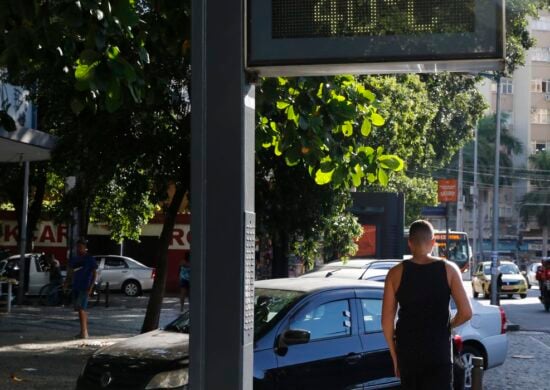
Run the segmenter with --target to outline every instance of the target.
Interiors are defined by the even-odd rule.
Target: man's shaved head
[[[429,221],[423,220],[417,220],[410,225],[409,232],[409,240],[414,243],[420,244],[429,242],[434,239],[434,230],[432,225]]]

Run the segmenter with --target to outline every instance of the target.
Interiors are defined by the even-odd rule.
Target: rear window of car
[[[119,269],[126,268],[128,267],[126,263],[123,259],[115,258],[105,258],[105,262],[104,267],[107,269]]]

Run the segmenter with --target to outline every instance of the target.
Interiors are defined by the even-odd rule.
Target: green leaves
[[[385,119],[378,111],[378,103],[374,94],[352,76],[346,75],[332,78],[300,78],[290,79],[280,78],[263,80],[256,103],[258,113],[257,132],[258,149],[271,149],[276,157],[282,157],[288,167],[301,166],[309,172],[316,184],[347,188],[360,186],[363,181],[377,181],[387,184],[391,172],[403,169],[403,161],[393,155],[384,155],[383,149],[368,147],[369,139],[374,131],[385,124]]]

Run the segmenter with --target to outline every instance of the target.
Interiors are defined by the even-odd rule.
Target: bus
[[[468,269],[472,255],[471,247],[470,247],[467,233],[454,231],[449,231],[449,249],[448,253],[449,257],[447,257],[447,236],[445,231],[435,230],[434,235],[436,243],[432,252],[432,255],[438,257],[445,258],[455,263],[463,273]],[[410,255],[410,250],[407,243],[408,239],[408,230],[405,233],[405,254]]]

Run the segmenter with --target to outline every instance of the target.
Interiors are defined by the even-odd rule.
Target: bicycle
[[[39,296],[38,301],[39,305],[48,306],[57,306],[62,304],[66,304],[70,303],[72,293],[70,288],[66,287],[62,284],[54,283],[48,283],[41,288],[39,292]]]

